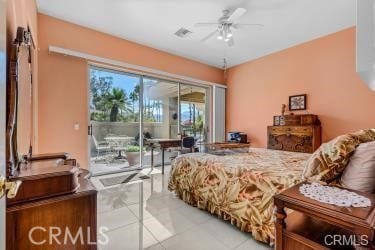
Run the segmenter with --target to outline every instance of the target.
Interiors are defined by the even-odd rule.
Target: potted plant
[[[129,164],[129,166],[132,166],[137,164],[141,161],[139,161],[140,153],[139,155],[140,147],[141,146],[135,146],[131,145],[126,147],[125,152],[126,158]],[[142,150],[142,157],[144,153],[143,147]]]

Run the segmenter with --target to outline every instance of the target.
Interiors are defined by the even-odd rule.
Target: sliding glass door
[[[194,137],[197,145],[210,141],[210,88],[203,87],[180,83],[151,77],[125,73],[121,71],[107,69],[95,66],[90,66],[89,74],[90,78],[90,98],[89,102],[90,116],[89,136],[90,142],[90,170],[95,175],[126,171],[150,166],[151,160],[151,154],[150,149],[145,142],[146,139],[178,139],[180,135]],[[154,152],[154,166],[161,166],[161,152],[156,148]],[[164,158],[167,165],[170,161],[171,157],[177,153],[167,151]]]
[[[204,87],[196,86],[185,84],[180,84],[180,106],[181,134],[184,136],[193,136],[196,140],[196,144],[199,146],[210,141],[210,100],[209,89]]]
[[[101,68],[90,67],[90,98],[89,102],[90,114],[90,125],[89,129],[90,141],[90,169],[95,174],[101,174],[111,172],[119,172],[140,167],[140,149],[139,145],[140,135],[140,117],[140,83],[141,78],[138,76]]]
[[[178,128],[179,124],[178,117],[179,87],[179,83],[148,77],[143,77],[143,123],[144,139],[177,139],[179,130]],[[145,147],[145,153],[143,156],[143,165],[149,167],[151,162],[150,151],[151,151],[149,147]],[[160,166],[162,158],[160,150],[157,147],[154,151],[154,166]],[[168,163],[171,155],[168,151],[165,156],[165,161]]]

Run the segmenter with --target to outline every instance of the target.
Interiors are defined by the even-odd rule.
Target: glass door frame
[[[0,58],[0,176],[6,177],[6,168],[7,164],[6,159],[6,140],[5,142],[6,134],[6,77],[7,71],[6,64],[6,34],[6,1],[0,1]],[[6,200],[5,196],[0,199],[0,222],[1,220],[0,229],[0,249],[6,249],[6,228],[5,224],[6,220]]]
[[[144,91],[144,85],[145,87],[144,81],[145,77],[148,80],[154,80],[166,82],[171,84],[175,84],[177,88],[177,109],[179,119],[177,119],[177,134],[180,134],[180,87],[181,83],[180,82],[176,80],[166,79],[161,77],[146,75],[147,74],[143,74],[141,75],[140,76],[141,80],[140,81],[140,110],[142,110],[142,112],[140,112],[140,131],[142,131],[142,140],[140,141],[140,145],[141,149],[143,148],[144,144],[143,145],[144,140],[143,136],[145,122],[144,121],[143,110],[144,106],[144,96],[145,98]],[[141,169],[149,167],[144,165],[144,160],[142,156],[143,155],[140,155],[141,159],[141,164],[140,162]]]
[[[139,76],[141,77],[140,84],[140,97],[142,100],[140,101],[141,105],[140,110],[144,109],[143,108],[144,95],[143,94],[144,90],[144,86],[143,79],[146,78],[152,80],[162,80],[170,83],[177,84],[177,98],[178,108],[177,133],[181,135],[181,85],[201,88],[205,90],[205,101],[206,99],[205,108],[205,126],[208,131],[207,133],[208,137],[207,143],[210,143],[212,139],[212,125],[213,118],[212,114],[213,108],[213,103],[212,96],[213,86],[200,84],[188,83],[177,80],[166,79],[161,77],[151,76],[143,74]],[[143,125],[144,124],[143,117],[143,111],[142,114],[142,120],[140,116],[140,119],[142,126],[139,127],[142,128],[140,131],[143,131]],[[143,139],[142,142],[143,145]]]
[[[179,82],[179,91],[178,96],[179,100],[178,104],[179,110],[178,129],[180,134],[181,130],[181,103],[180,99],[181,93],[181,85],[194,87],[201,88],[205,90],[205,128],[207,131],[207,137],[208,137],[205,141],[205,143],[210,143],[212,142],[213,120],[213,114],[212,116],[213,110],[213,101],[212,97],[213,91],[213,86],[211,86],[200,84],[194,84],[182,82]]]
[[[133,77],[139,78],[139,82],[140,90],[138,103],[139,111],[142,107],[143,95],[142,97],[143,92],[142,88],[143,84],[143,75],[137,74],[136,73],[119,68],[106,65],[100,64],[93,62],[88,62],[87,67],[87,90],[88,96],[87,100],[88,116],[88,133],[87,150],[89,169],[90,171],[91,165],[91,151],[92,129],[92,125],[90,107],[91,86],[90,83],[90,69],[94,68],[94,69],[106,71],[123,74],[128,76]],[[135,166],[124,169],[116,171],[111,171],[98,175],[113,174],[120,173],[128,171],[132,171],[137,170],[142,168],[142,164],[141,149],[139,152],[140,161],[139,162],[139,167]],[[139,139],[139,145],[142,150],[143,143],[143,136],[139,129],[138,133],[140,134]],[[138,115],[140,125],[138,128],[140,129],[143,122],[141,122],[142,112],[139,112],[139,117]]]
[[[88,95],[87,101],[88,113],[88,126],[89,128],[91,123],[90,114],[90,97],[91,93],[90,84],[90,69],[92,68],[101,69],[109,71],[118,72],[131,76],[139,78],[140,91],[139,96],[139,135],[139,143],[140,149],[139,153],[140,157],[140,161],[139,168],[131,168],[118,172],[123,172],[138,169],[142,169],[146,167],[143,163],[142,150],[144,146],[143,140],[144,120],[143,112],[144,92],[144,78],[150,79],[161,80],[168,82],[177,84],[178,117],[177,124],[177,133],[180,134],[181,132],[181,102],[180,98],[181,94],[181,85],[187,86],[198,87],[206,90],[205,97],[206,101],[205,106],[206,106],[205,110],[206,114],[205,118],[206,128],[208,129],[207,134],[208,138],[206,142],[209,143],[212,141],[213,135],[213,117],[212,113],[213,109],[213,102],[212,98],[214,85],[203,84],[186,82],[176,79],[176,80],[161,76],[155,76],[151,74],[145,74],[141,72],[134,71],[119,67],[93,62],[88,62],[87,65],[88,89],[87,87]],[[88,148],[87,146],[88,160],[90,165],[91,149],[91,136],[89,132],[88,137]]]

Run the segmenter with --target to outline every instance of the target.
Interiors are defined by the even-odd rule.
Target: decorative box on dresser
[[[268,126],[267,132],[268,144],[268,149],[274,149],[278,150],[298,152],[309,153],[313,153],[321,144],[321,127],[320,122],[317,116],[308,114],[306,115],[294,115],[274,116],[274,126]]]

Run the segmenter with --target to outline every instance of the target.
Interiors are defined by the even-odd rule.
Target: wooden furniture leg
[[[162,148],[162,175],[164,175],[164,171],[165,161],[164,163],[165,159],[165,150],[166,149]]]
[[[287,215],[286,214],[284,210],[284,203],[278,200],[275,200],[275,207],[276,205],[275,214],[276,219],[275,223],[276,233],[276,237],[275,235],[276,241],[275,250],[283,250],[283,231],[286,227],[285,219]]]
[[[154,147],[152,144],[151,149],[151,169],[155,168],[154,167]]]
[[[142,181],[140,182],[139,183],[139,249],[142,250],[143,248],[143,212],[144,203],[143,196],[143,181]],[[153,178],[153,176],[150,177]]]
[[[154,144],[158,144],[161,150],[162,156],[162,174],[164,174],[165,162],[165,150],[172,147],[177,147],[181,145],[181,140],[179,139],[150,139],[149,138],[148,143]]]

